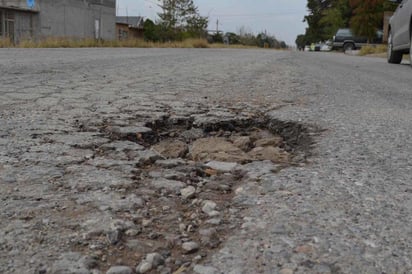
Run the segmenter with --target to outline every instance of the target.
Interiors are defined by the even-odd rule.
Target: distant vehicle
[[[350,29],[346,28],[343,28],[338,30],[336,34],[333,38],[333,49],[342,49],[346,51],[349,50],[353,50],[358,49],[367,44],[368,44],[368,38],[355,36]],[[382,43],[383,37],[383,32],[380,30],[378,30],[375,37],[369,42],[373,44],[378,44]]]
[[[404,54],[410,54],[410,62],[412,67],[412,5],[412,0],[392,0],[390,1],[400,4],[391,18],[389,24],[388,48],[387,55],[387,59],[389,63],[397,64],[401,63]]]
[[[321,44],[320,47],[320,51],[331,51],[332,49],[332,41],[329,40],[327,41],[326,42]]]

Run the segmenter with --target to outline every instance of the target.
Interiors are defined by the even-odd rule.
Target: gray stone
[[[214,217],[210,215],[212,215],[217,216],[215,215],[214,215],[216,211],[217,204],[215,202],[211,201],[205,201],[203,202],[202,211],[212,217]]]
[[[147,254],[145,260],[153,266],[151,267],[156,267],[164,264],[165,262],[164,258],[158,253],[149,253],[151,254]]]
[[[213,267],[209,266],[197,265],[195,265],[193,269],[194,272],[198,274],[215,274],[219,273],[217,269]]]
[[[207,224],[216,225],[220,225],[222,223],[222,219],[220,218],[213,218],[206,221]]]
[[[139,274],[143,274],[148,272],[153,268],[152,264],[144,260],[136,267],[136,272]]]
[[[105,273],[108,274],[132,274],[133,270],[130,267],[126,266],[113,266]]]
[[[137,162],[139,166],[151,164],[155,163],[157,160],[164,159],[161,155],[156,152],[152,150],[143,150],[141,151],[131,151],[126,154],[130,157],[128,158],[130,158]]]
[[[110,244],[114,245],[118,243],[120,240],[121,236],[121,232],[118,230],[112,230],[114,231],[109,231],[106,235],[108,240]]]
[[[196,189],[192,186],[188,186],[188,187],[181,189],[180,192],[183,199],[190,199],[194,197],[196,192]]]
[[[190,242],[186,242],[182,244],[182,248],[185,253],[193,253],[199,250],[200,247],[199,244],[193,241],[188,241]]]
[[[211,161],[206,164],[207,167],[214,169],[218,171],[225,172],[230,172],[234,170],[238,165],[237,163],[228,162],[212,161]]]
[[[124,137],[129,135],[144,134],[151,133],[152,131],[152,129],[147,127],[141,126],[129,126],[125,127],[113,127],[110,129],[109,130]]]
[[[282,268],[284,269],[281,269],[279,273],[282,274],[294,274],[294,273],[293,269],[286,268]]]

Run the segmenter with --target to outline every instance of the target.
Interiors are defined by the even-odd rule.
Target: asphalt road
[[[131,119],[124,111],[144,112],[155,117],[168,108],[189,116],[199,104],[222,110],[229,105],[241,105],[256,111],[264,111],[273,118],[315,125],[324,131],[317,137],[313,155],[307,165],[285,169],[277,174],[268,174],[258,179],[259,191],[242,213],[243,225],[233,231],[219,249],[202,261],[195,270],[201,273],[412,273],[412,68],[408,65],[388,65],[384,59],[350,56],[332,53],[284,52],[265,50],[177,49],[43,49],[38,50],[0,49],[0,273],[31,273],[35,270],[48,269],[60,255],[72,251],[70,241],[89,229],[88,225],[75,226],[67,221],[75,218],[84,223],[95,217],[93,212],[76,211],[79,217],[50,212],[63,206],[68,207],[83,194],[65,189],[64,184],[74,180],[66,177],[67,170],[60,174],[62,165],[74,164],[79,152],[67,146],[76,142],[74,124],[79,120],[97,120],[106,118]],[[62,147],[44,147],[40,139],[47,135]],[[50,179],[60,181],[61,189],[50,187]],[[66,148],[68,152],[64,161],[56,155]],[[78,172],[84,176],[76,179],[87,184],[87,172]],[[68,266],[66,261],[56,267]]]

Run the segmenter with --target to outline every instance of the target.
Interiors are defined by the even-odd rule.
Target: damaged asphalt
[[[33,50],[1,49],[0,54],[0,273],[349,273],[411,273],[412,203],[411,141],[412,125],[410,68],[406,66],[389,66],[384,60],[331,54],[279,52],[269,50],[163,49],[78,49]]]

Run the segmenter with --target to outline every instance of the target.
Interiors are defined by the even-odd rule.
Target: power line
[[[273,16],[290,15],[301,14],[301,12],[296,11],[292,11],[290,12],[286,12],[270,13],[252,14],[213,14],[214,17],[266,17]]]

